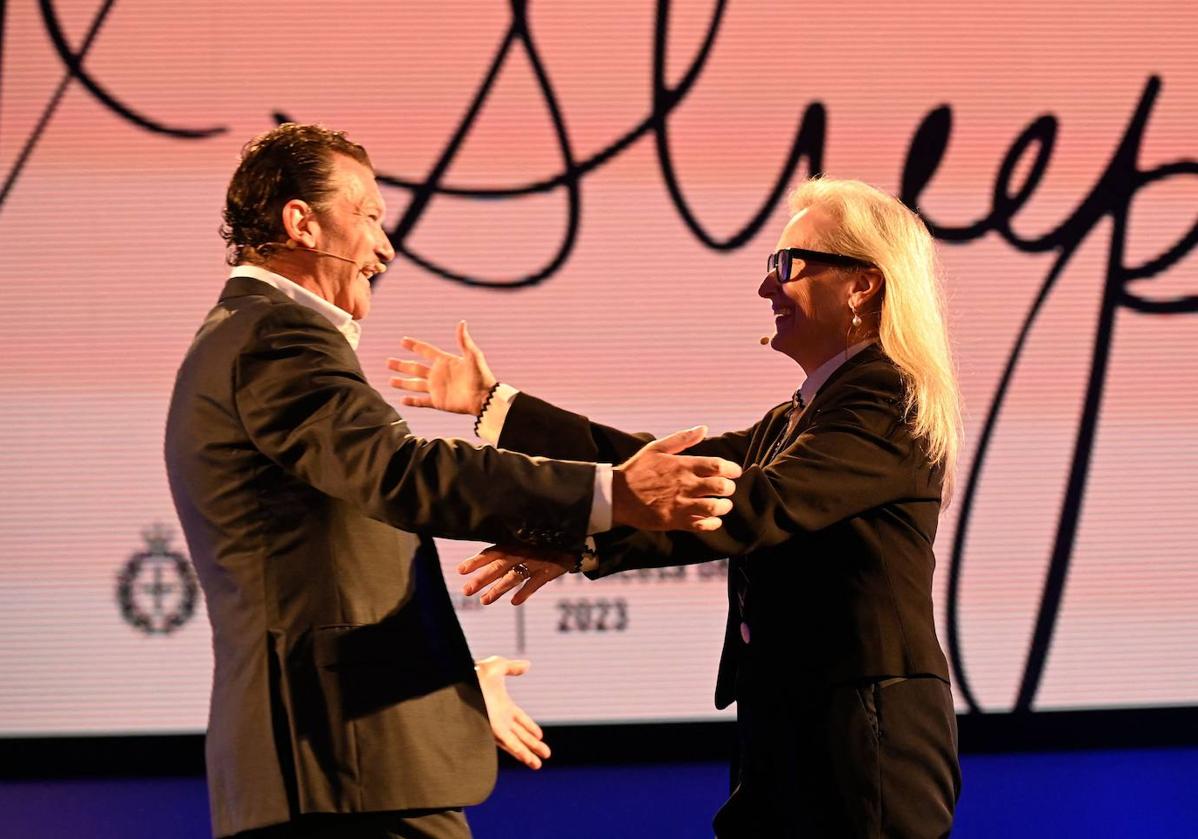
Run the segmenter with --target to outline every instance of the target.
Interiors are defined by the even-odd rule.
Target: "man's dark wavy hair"
[[[220,232],[227,245],[227,262],[231,265],[263,261],[270,244],[286,242],[287,236],[282,224],[281,209],[291,199],[301,199],[320,211],[333,189],[331,182],[333,154],[345,155],[372,169],[371,162],[364,148],[346,138],[344,133],[313,124],[285,123],[252,139],[242,148],[241,161],[229,184]]]

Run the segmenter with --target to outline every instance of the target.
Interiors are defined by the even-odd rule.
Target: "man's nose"
[[[383,263],[390,263],[395,257],[395,251],[388,236],[384,232],[381,237],[381,242],[380,246],[376,248],[376,254]]]

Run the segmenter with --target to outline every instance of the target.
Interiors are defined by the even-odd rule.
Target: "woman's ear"
[[[881,301],[884,279],[881,271],[876,268],[869,268],[857,272],[850,288],[849,303],[851,308],[861,312],[871,312],[879,310]]]

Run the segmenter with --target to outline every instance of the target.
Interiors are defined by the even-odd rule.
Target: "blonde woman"
[[[794,360],[807,375],[791,401],[774,407],[754,427],[707,440],[688,451],[733,460],[744,468],[722,529],[702,534],[659,534],[619,530],[597,538],[596,552],[584,558],[499,546],[463,564],[463,573],[477,572],[466,587],[489,603],[518,586],[512,602],[521,603],[549,580],[576,569],[595,577],[633,568],[730,559],[730,608],[716,694],[718,708],[737,702],[739,743],[732,795],[714,819],[718,837],[865,836],[939,837],[949,834],[960,783],[948,666],[937,639],[932,607],[933,545],[939,514],[949,495],[960,434],[958,395],[947,335],[932,240],[922,222],[899,201],[862,182],[813,178],[790,195],[791,217],[771,255],[758,294],[771,303],[777,329],[770,346]],[[619,463],[648,439],[605,427],[497,383],[462,323],[459,328],[460,357],[412,339],[403,343],[425,362],[391,360],[409,405],[480,415],[480,435],[504,448],[547,456]]]

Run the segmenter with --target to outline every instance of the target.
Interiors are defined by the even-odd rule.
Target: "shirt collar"
[[[809,405],[816,395],[818,391],[833,373],[849,360],[875,342],[875,338],[868,338],[849,347],[843,352],[837,354],[810,373],[798,390],[804,405]]]
[[[248,277],[265,283],[275,288],[298,304],[313,310],[324,316],[344,337],[356,352],[361,334],[361,326],[350,314],[316,294],[281,275],[270,271],[260,266],[243,264],[232,267],[229,277]]]

